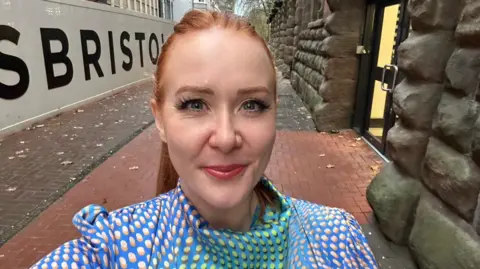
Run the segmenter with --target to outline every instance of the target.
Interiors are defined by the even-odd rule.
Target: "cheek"
[[[208,141],[210,127],[207,122],[202,122],[197,119],[189,118],[182,118],[178,116],[178,113],[173,112],[164,122],[164,130],[171,157],[174,158],[174,155],[178,156],[180,161],[191,161],[199,155],[204,146]]]
[[[256,158],[263,158],[263,156],[270,156],[276,136],[275,117],[263,120],[251,122],[245,122],[239,129],[242,134],[244,144],[248,149],[249,153],[258,157]]]

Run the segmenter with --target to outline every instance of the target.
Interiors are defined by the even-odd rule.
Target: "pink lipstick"
[[[203,169],[210,175],[220,180],[229,180],[233,178],[243,172],[246,166],[244,165],[235,164],[231,165],[224,165],[212,166],[204,167]]]

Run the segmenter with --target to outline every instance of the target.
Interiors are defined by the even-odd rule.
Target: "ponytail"
[[[158,173],[157,180],[156,194],[157,196],[161,194],[166,193],[173,189],[177,186],[179,177],[170,159],[167,144],[164,142],[162,142],[161,149],[160,157],[160,161]]]

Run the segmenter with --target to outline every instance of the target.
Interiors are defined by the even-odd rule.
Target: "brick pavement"
[[[153,119],[149,108],[148,101],[152,90],[151,81],[133,86],[119,93],[71,112],[67,112],[13,135],[7,137],[0,141],[0,204],[0,246],[81,179],[96,166],[103,161],[111,154],[152,123]]]
[[[311,120],[302,120],[300,116],[288,117],[302,111],[302,104],[291,91],[291,87],[279,90],[280,106],[277,138],[271,160],[266,173],[283,192],[298,198],[346,209],[354,215],[362,225],[376,256],[383,268],[412,268],[403,249],[394,247],[386,241],[375,227],[365,195],[366,186],[382,164],[382,160],[352,131],[343,131],[337,134],[311,132],[313,126]],[[104,162],[61,198],[54,203],[29,225],[0,248],[0,268],[26,268],[34,262],[63,242],[78,236],[71,223],[72,216],[84,206],[92,203],[101,204],[110,210],[151,198],[154,194],[155,178],[160,147],[156,131],[152,125]],[[139,169],[130,169],[137,165]]]

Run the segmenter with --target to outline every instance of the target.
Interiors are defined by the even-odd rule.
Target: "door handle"
[[[396,65],[390,64],[388,64],[384,66],[382,74],[381,87],[382,90],[391,93],[393,93],[394,90],[396,85],[396,80],[398,73],[398,68]],[[393,70],[392,88],[390,89],[388,88],[388,84],[385,83],[385,78],[387,69],[388,70]]]

